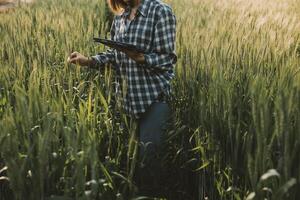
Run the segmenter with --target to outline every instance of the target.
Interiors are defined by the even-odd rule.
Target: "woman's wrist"
[[[89,56],[87,58],[87,65],[88,67],[92,67],[96,65],[96,61],[93,57]]]

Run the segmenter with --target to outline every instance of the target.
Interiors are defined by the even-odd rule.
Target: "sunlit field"
[[[175,68],[176,76],[173,82],[172,108],[174,115],[173,127],[168,131],[162,154],[163,164],[161,182],[161,199],[176,200],[223,200],[262,199],[295,200],[300,198],[300,0],[168,0],[177,17],[177,48],[178,61]],[[39,200],[98,199],[103,200],[152,199],[136,195],[137,188],[133,178],[137,161],[138,142],[131,125],[114,102],[114,72],[109,65],[103,70],[92,69],[66,64],[69,53],[76,50],[86,55],[94,55],[105,50],[104,46],[93,43],[92,37],[108,37],[112,15],[109,11],[104,0],[42,0],[29,5],[23,5],[5,13],[0,13],[0,200]]]

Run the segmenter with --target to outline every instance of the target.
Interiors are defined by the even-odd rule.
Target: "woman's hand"
[[[123,50],[124,53],[129,57],[135,61],[137,62],[135,63],[141,64],[145,64],[145,57],[143,53],[140,53],[135,51],[127,50]]]
[[[136,51],[125,49],[117,47],[112,47],[126,54],[129,58],[133,59],[136,63],[141,64],[145,64],[145,57],[143,53],[140,53]]]
[[[67,60],[68,63],[77,64],[79,64],[81,66],[90,66],[96,64],[94,60],[87,57],[86,57],[78,52],[74,52],[72,53],[71,53]]]

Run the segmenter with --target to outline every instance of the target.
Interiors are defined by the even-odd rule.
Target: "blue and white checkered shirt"
[[[138,64],[122,52],[110,49],[93,57],[97,62],[97,67],[101,67],[108,63],[112,63],[115,67],[117,73],[118,81],[121,86],[118,90],[119,95],[121,92],[123,106],[126,112],[133,115],[138,118],[140,114],[145,112],[148,106],[157,101],[158,96],[163,93],[168,94],[170,89],[170,81],[174,76],[174,66],[177,60],[175,49],[176,19],[170,7],[158,0],[142,0],[137,12],[136,17],[131,21],[127,20],[131,10],[129,7],[120,15],[115,16],[111,29],[111,39],[117,41],[129,43],[145,50],[145,64]]]

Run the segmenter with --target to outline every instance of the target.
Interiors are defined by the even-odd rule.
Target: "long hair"
[[[128,5],[122,0],[107,0],[109,6],[111,10],[114,14],[120,14]],[[138,4],[140,0],[130,0],[130,6],[132,7]]]

